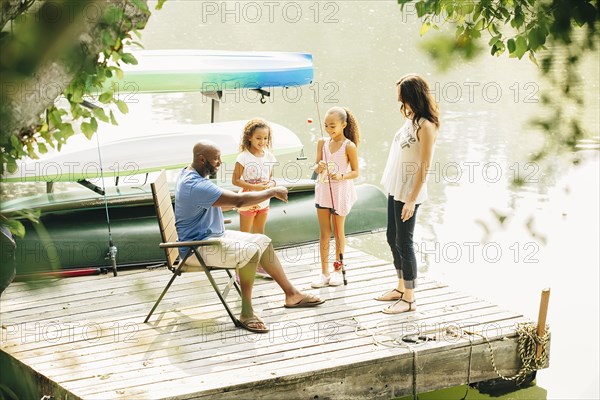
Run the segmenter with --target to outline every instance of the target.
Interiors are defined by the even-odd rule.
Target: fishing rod
[[[117,277],[117,265],[116,261],[117,249],[113,241],[109,214],[108,205],[105,186],[104,179],[101,154],[99,142],[98,133],[96,133],[96,137],[101,176],[104,194],[104,202],[108,231],[109,248],[107,253],[105,259],[111,261],[113,276]]]
[[[104,201],[104,205],[108,230],[108,234],[109,248],[105,258],[105,260],[110,260],[113,273],[113,276],[117,277],[117,265],[116,260],[117,252],[117,248],[113,241],[110,221],[107,197],[103,172],[103,167],[100,148],[99,138],[99,134],[95,132],[97,148],[99,163],[100,172],[102,183],[102,193]],[[94,104],[84,100],[82,105],[92,110],[100,108]]]
[[[315,99],[320,130],[321,138],[323,141],[322,155],[326,165],[327,180],[329,189],[332,206],[330,210],[334,234],[334,238],[338,241],[340,240],[338,233],[337,225],[335,215],[335,206],[331,183],[329,168],[329,164],[325,150],[325,139],[323,131],[323,126],[322,122],[318,103]],[[334,271],[341,269],[343,279],[343,283],[346,287],[347,284],[346,273],[344,262],[343,259],[343,254],[340,247],[339,262],[337,261],[334,262]],[[313,122],[310,119],[309,122]]]
[[[14,281],[33,281],[43,279],[52,279],[83,276],[98,275],[106,273],[105,269],[98,267],[91,268],[85,268],[71,269],[58,271],[54,271],[38,272],[27,274],[20,274],[16,275]]]

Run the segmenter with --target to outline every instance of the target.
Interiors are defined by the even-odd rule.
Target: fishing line
[[[114,276],[117,276],[116,256],[117,252],[117,248],[113,242],[111,228],[105,184],[103,172],[103,165],[101,155],[100,145],[99,140],[99,135],[97,131],[95,134],[96,138],[100,172],[100,176],[102,181],[102,185],[104,204],[108,229],[109,248],[107,254],[107,259],[111,260],[112,267]],[[84,101],[83,105],[87,107],[92,109],[97,108],[101,108],[94,104]]]
[[[328,145],[325,141],[323,130],[323,126],[320,113],[318,101],[315,96],[315,101],[320,130],[321,137],[323,141],[322,155],[326,164],[327,180],[331,199],[332,207],[330,211],[331,215],[335,241],[341,240],[339,239],[337,225],[335,215],[335,206],[334,199],[332,191],[331,180],[329,176],[329,164],[325,150],[325,146]],[[343,258],[343,254],[341,251],[339,254],[339,261],[341,264],[341,269],[343,280],[343,284],[347,285],[346,273]],[[334,272],[336,269],[336,264],[334,261]]]

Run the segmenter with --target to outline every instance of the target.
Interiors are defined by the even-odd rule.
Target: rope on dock
[[[508,381],[514,381],[518,384],[522,383],[528,374],[544,367],[548,360],[549,353],[550,333],[548,325],[542,338],[537,333],[537,328],[531,321],[517,324],[516,334],[517,333],[518,352],[521,360],[521,366],[518,372],[513,377],[508,377],[500,373],[496,365],[493,348],[491,343],[485,335],[474,332],[464,332],[470,335],[476,335],[482,337],[487,343],[490,353],[492,367],[499,378]],[[542,347],[541,355],[537,358],[537,351],[538,345]]]
[[[501,374],[496,364],[493,347],[487,336],[481,333],[470,331],[457,327],[453,329],[448,328],[444,330],[444,334],[460,338],[465,338],[469,340],[469,356],[467,382],[471,384],[471,378],[473,347],[473,336],[479,336],[485,340],[489,349],[492,367],[499,378],[508,381],[514,381],[519,385],[530,373],[543,368],[547,362],[549,354],[550,332],[547,325],[544,335],[540,337],[537,333],[537,327],[531,322],[518,323],[516,328],[518,351],[521,362],[521,366],[519,370],[514,376],[510,377]],[[408,334],[395,337],[391,340],[382,341],[377,338],[395,331],[380,327],[380,323],[389,322],[385,320],[380,320],[371,328],[360,323],[356,317],[337,321],[341,325],[354,327],[356,335],[362,337],[371,336],[375,345],[387,347],[406,347],[412,354],[413,369],[412,390],[412,398],[417,400],[417,352],[413,348],[435,338],[430,339],[423,333],[416,334],[417,339],[413,344],[406,341]],[[541,355],[537,356],[537,347],[541,346]],[[468,388],[463,399],[468,395]],[[427,332],[428,335],[432,333],[440,333],[436,332]]]
[[[337,321],[338,324],[345,326],[354,327],[356,335],[360,337],[367,337],[371,336],[375,345],[387,347],[405,347],[412,353],[412,396],[413,400],[418,400],[417,385],[417,353],[413,347],[408,343],[404,342],[402,336],[395,338],[389,343],[386,341],[382,341],[377,338],[378,335],[383,335],[387,332],[378,325],[383,322],[387,322],[387,320],[380,320],[375,325],[375,330],[361,323],[354,317],[348,318]]]

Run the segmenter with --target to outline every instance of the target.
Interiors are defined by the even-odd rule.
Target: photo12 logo
[[[134,176],[140,174],[140,168],[138,164],[134,162],[115,162],[109,165],[102,165],[98,162],[92,161],[83,162],[75,161],[50,161],[26,160],[18,163],[18,170],[8,178],[22,182],[34,181],[59,182],[75,182],[84,180],[88,180],[92,183],[99,183],[102,177],[123,176],[122,184],[139,184],[143,182]]]
[[[510,181],[518,181],[527,184],[537,184],[542,180],[541,167],[536,162],[515,162],[507,166],[494,161],[478,162],[480,161],[467,161],[455,162],[451,161],[442,163],[438,162],[433,162],[427,172],[428,181],[438,183],[442,182],[447,183],[453,183],[464,182],[473,183],[477,181],[482,181],[488,183],[497,183],[504,179]],[[418,163],[405,163],[403,167],[404,176],[411,177],[417,172]]]
[[[475,103],[482,100],[488,103],[498,103],[506,94],[510,95],[514,103],[538,103],[539,99],[538,95],[540,88],[536,82],[514,82],[507,87],[504,87],[497,82],[492,81],[484,82],[466,81],[464,82],[436,82],[431,85],[430,92],[437,102],[457,103],[460,102]]]
[[[335,23],[339,22],[338,15],[340,8],[339,3],[330,1],[326,2],[316,1],[312,2],[304,1],[297,2],[293,1],[266,1],[262,2],[248,1],[230,1],[226,2],[206,1],[202,3],[201,16],[202,23],[218,22],[223,23],[269,23],[282,22],[295,24],[303,20],[312,23]]]
[[[280,84],[274,85],[257,83],[253,85],[252,82],[248,83],[243,87],[236,83],[230,84],[226,83],[204,82],[202,85],[201,92],[206,95],[202,97],[202,102],[206,103],[210,102],[214,94],[218,94],[219,102],[224,104],[231,103],[273,103],[281,101],[294,104],[304,99],[321,103],[330,103],[335,104],[340,102],[338,96],[340,89],[340,85],[336,82],[324,82],[313,81],[309,85],[303,86]],[[260,89],[252,89],[251,86],[260,87]]]
[[[108,249],[108,243],[91,242],[83,239],[79,240],[61,240],[55,237],[54,240],[47,241],[37,240],[24,240],[20,242],[15,251],[16,256],[25,271],[29,266],[40,264],[45,265],[58,263],[65,265],[71,265],[88,262],[93,262],[106,256]],[[139,243],[129,242],[119,243],[118,250],[120,257],[127,258],[134,257],[142,251]]]
[[[474,242],[451,242],[445,243],[435,242],[431,243],[427,242],[415,243],[416,251],[420,254],[421,262],[426,263],[428,258],[433,257],[435,263],[439,263],[442,261],[453,264],[458,263],[467,262],[471,264],[478,263],[486,263],[491,264],[505,261],[515,263],[536,264],[541,261],[537,257],[541,247],[539,243],[532,241],[523,243],[517,242],[507,243],[509,244],[494,242],[483,243],[472,241]]]
[[[97,344],[102,343],[129,343],[134,344],[138,342],[138,338],[139,324],[132,322],[114,322],[110,324],[103,324],[89,321],[87,322],[26,322],[15,324],[9,324],[3,325],[1,341],[4,345],[10,342],[19,342],[20,344],[33,343],[63,344],[67,343],[84,342]]]
[[[312,343],[325,343],[338,341],[342,326],[337,321],[328,321],[321,323],[317,322],[310,324],[301,324],[294,322],[281,323],[277,322],[267,323],[269,330],[267,335],[258,334],[239,329],[232,330],[227,328],[226,324],[217,325],[213,324],[207,324],[202,327],[201,334],[201,340],[209,340],[210,336],[218,335],[222,343],[254,343],[261,342],[274,343],[295,343],[304,342],[308,345]]]

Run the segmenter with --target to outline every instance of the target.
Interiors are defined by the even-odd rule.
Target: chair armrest
[[[221,242],[218,240],[201,240],[199,241],[190,241],[174,242],[160,243],[159,246],[161,248],[169,248],[190,247],[196,247],[212,245],[220,244]]]

